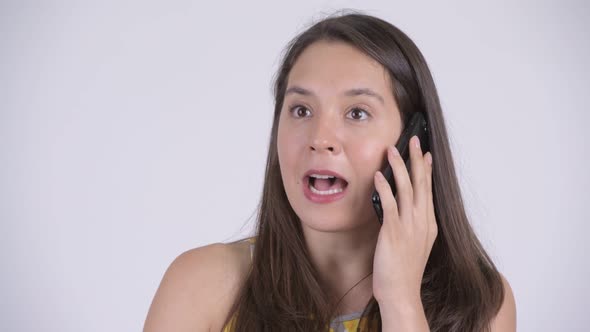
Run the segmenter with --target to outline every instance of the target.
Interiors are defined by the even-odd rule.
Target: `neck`
[[[320,281],[333,304],[338,304],[337,310],[343,314],[362,311],[372,295],[372,275],[374,254],[380,225],[372,219],[371,221],[356,228],[337,232],[329,232],[314,230],[302,224],[305,238],[312,262],[315,266],[320,276]]]

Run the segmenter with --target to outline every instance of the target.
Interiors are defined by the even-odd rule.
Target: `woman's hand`
[[[423,155],[419,143],[418,136],[413,136],[410,143],[411,180],[403,160],[394,146],[388,148],[388,159],[393,171],[397,192],[397,202],[393,195],[390,186],[380,171],[375,174],[375,186],[380,196],[383,212],[383,223],[379,233],[374,257],[373,272],[373,293],[381,308],[412,309],[417,305],[421,308],[420,291],[421,283],[425,267],[438,231],[434,210],[432,190],[432,160],[430,151]]]

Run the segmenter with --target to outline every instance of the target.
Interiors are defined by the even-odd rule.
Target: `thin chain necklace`
[[[360,280],[352,287],[341,297],[337,303],[335,308],[338,308],[338,306],[344,297],[361,282],[372,274],[374,272],[370,272],[369,274],[364,277]]]

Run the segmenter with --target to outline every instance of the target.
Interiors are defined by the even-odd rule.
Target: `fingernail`
[[[384,179],[384,177],[380,171],[377,171],[375,174],[375,178],[379,181],[383,181]]]
[[[419,138],[418,136],[413,136],[415,137],[414,144],[416,148],[419,148],[420,147],[420,143]]]
[[[429,165],[432,165],[432,156],[429,152],[426,157],[427,161]]]
[[[395,146],[391,146],[393,147],[390,147],[390,150],[394,157],[395,156],[399,156],[399,152]]]

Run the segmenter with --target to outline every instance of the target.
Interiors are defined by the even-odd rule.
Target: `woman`
[[[298,36],[289,45],[275,82],[275,109],[262,198],[255,237],[228,244],[213,244],[184,252],[169,267],[156,294],[146,320],[145,331],[448,331],[515,331],[516,319],[514,299],[508,282],[497,270],[473,232],[465,213],[455,172],[442,112],[434,83],[424,58],[413,42],[402,32],[382,19],[354,13],[323,19]],[[429,141],[421,144],[415,136],[411,140],[409,173],[394,147],[408,118],[415,112],[424,112],[428,123]],[[388,162],[396,178],[397,198],[379,171]],[[382,226],[378,221],[370,198],[375,187],[380,196],[384,212]],[[422,151],[421,146],[430,146],[429,152]]]

